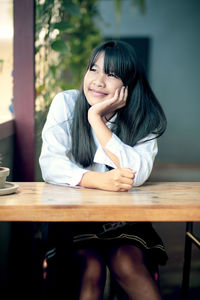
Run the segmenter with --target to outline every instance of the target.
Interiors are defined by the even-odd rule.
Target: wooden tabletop
[[[13,194],[0,196],[0,221],[200,221],[200,182],[149,182],[128,192],[110,192],[88,189],[81,189],[52,185],[41,182],[20,182],[18,191]]]

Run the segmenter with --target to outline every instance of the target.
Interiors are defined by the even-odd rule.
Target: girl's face
[[[89,104],[92,106],[107,99],[114,97],[115,92],[117,88],[121,89],[123,85],[123,83],[121,79],[117,77],[113,73],[107,74],[104,71],[104,52],[100,53],[98,58],[93,66],[89,69],[87,71],[84,78],[83,87],[85,96]]]

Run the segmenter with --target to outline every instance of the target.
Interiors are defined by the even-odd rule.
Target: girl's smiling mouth
[[[108,94],[98,90],[93,89],[89,89],[89,93],[90,91],[94,96],[101,97],[107,96]]]

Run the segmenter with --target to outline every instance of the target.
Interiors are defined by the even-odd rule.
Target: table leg
[[[181,296],[181,300],[186,300],[188,299],[189,287],[190,276],[191,260],[192,246],[192,242],[191,238],[187,235],[187,232],[193,233],[193,222],[187,222],[186,225],[185,245],[184,256],[183,275],[182,279]]]

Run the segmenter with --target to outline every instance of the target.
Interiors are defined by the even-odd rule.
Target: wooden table
[[[9,195],[0,196],[0,221],[47,221],[51,222],[58,221],[149,221],[200,221],[200,182],[169,182],[147,183],[128,192],[109,192],[90,189],[74,188],[52,185],[41,182],[21,182],[17,193]]]
[[[40,182],[20,182],[17,193],[9,195],[0,196],[0,221],[13,221],[56,222],[91,221],[177,221],[189,222],[200,221],[200,182],[149,182],[128,192],[110,192],[95,190],[52,185]],[[188,236],[186,231],[185,258],[182,285],[182,295],[181,299],[187,299],[189,283],[189,279],[191,255],[191,241],[188,240]],[[65,247],[69,249],[69,242]],[[63,240],[60,248],[63,249]],[[59,264],[63,267],[63,261]]]

